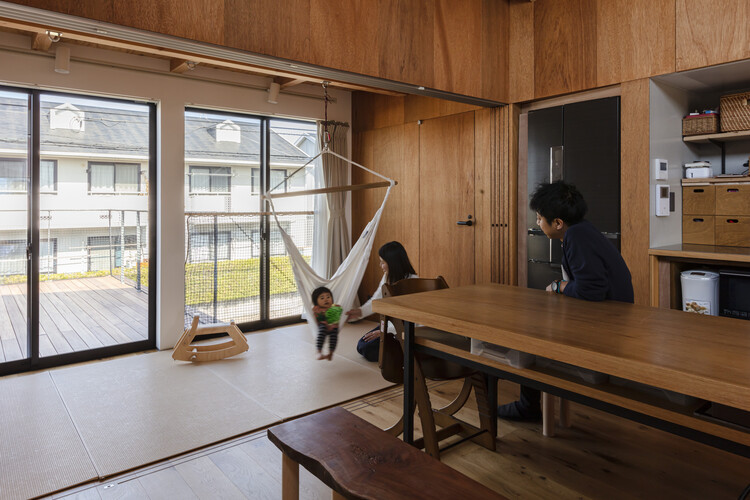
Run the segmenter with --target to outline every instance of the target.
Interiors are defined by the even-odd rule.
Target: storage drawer
[[[715,244],[721,246],[750,247],[750,217],[715,216]]]
[[[704,185],[700,186],[683,186],[683,214],[714,214],[715,208],[715,196],[716,188],[712,185]]]
[[[746,216],[750,215],[750,184],[732,184],[728,185],[720,185],[716,186],[716,215],[733,215]]]
[[[714,245],[714,239],[715,235],[714,226],[714,215],[684,215],[682,231],[683,237],[683,243],[688,244],[693,244]]]

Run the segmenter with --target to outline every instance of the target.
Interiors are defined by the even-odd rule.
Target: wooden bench
[[[388,500],[393,499],[465,498],[478,499],[500,499],[505,498],[417,449],[390,435],[373,425],[341,408],[337,407],[275,426],[267,431],[268,438],[283,452],[282,469],[282,496],[284,500],[299,499],[299,464],[304,467],[333,490],[332,498]]]

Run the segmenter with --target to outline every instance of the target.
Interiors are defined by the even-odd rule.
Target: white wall
[[[323,93],[319,88],[305,86],[292,87],[293,91],[302,95],[281,94],[276,105],[266,102],[269,79],[200,67],[183,75],[168,74],[170,61],[80,46],[71,46],[71,74],[63,75],[54,72],[54,43],[49,55],[30,51],[30,37],[0,32],[0,84],[21,86],[145,100],[157,103],[158,153],[158,243],[157,346],[161,349],[172,347],[183,330],[184,296],[184,268],[182,258],[176,259],[175,255],[184,256],[184,109],[186,105],[249,113],[313,119],[323,119],[323,101],[316,97]],[[351,121],[350,92],[329,90],[337,102],[329,104],[329,120]]]

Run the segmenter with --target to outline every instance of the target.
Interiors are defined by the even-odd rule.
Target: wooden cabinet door
[[[419,145],[420,201],[419,220],[414,222],[419,224],[420,243],[419,274],[423,277],[443,276],[451,287],[474,284],[474,249],[475,225],[474,182],[474,111],[425,121],[420,126]],[[458,221],[472,221],[472,225],[457,225]],[[409,213],[404,213],[403,217],[411,217]]]

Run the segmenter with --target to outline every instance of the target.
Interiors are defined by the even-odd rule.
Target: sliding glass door
[[[318,151],[314,123],[190,109],[185,113],[185,325],[198,315],[201,323],[236,321],[246,330],[267,327],[300,320],[302,304],[291,270],[291,265],[275,220],[270,215],[269,208],[262,195],[269,192],[289,194],[316,186],[314,166],[304,166]],[[313,197],[297,196],[276,201],[280,226],[290,234],[305,257],[311,259],[313,254],[313,226],[316,215]]]
[[[0,374],[50,366],[150,348],[155,345],[153,274],[155,202],[148,194],[153,189],[155,144],[155,118],[153,105],[62,94],[28,91],[3,121],[19,137],[26,123],[29,141],[24,158],[20,148],[1,161],[5,190],[0,195],[9,200],[1,206],[10,212],[0,223],[0,280],[5,313],[12,322],[14,339],[3,339],[7,365],[0,365]],[[15,343],[24,358],[19,362]],[[7,338],[9,329],[1,328]]]

